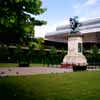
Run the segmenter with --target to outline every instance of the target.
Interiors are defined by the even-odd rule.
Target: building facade
[[[90,49],[91,45],[96,44],[99,48],[100,40],[100,18],[95,18],[97,19],[92,19],[87,21],[81,22],[80,21],[81,26],[80,27],[80,31],[83,37],[83,44],[85,48],[86,49]],[[47,33],[49,34],[45,36],[45,41],[50,43],[51,41],[51,45],[53,43],[63,44],[66,44],[67,45],[67,43],[68,37],[67,37],[70,31],[70,25],[66,25],[62,26],[59,26],[57,27],[55,32]],[[67,46],[65,47],[67,48]]]

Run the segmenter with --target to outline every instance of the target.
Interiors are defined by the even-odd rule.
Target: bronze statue
[[[70,22],[71,32],[69,33],[74,33],[79,32],[80,22],[79,24],[78,17],[76,15],[74,18],[70,18]]]

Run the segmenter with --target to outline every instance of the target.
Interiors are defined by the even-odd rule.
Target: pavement
[[[100,71],[100,69],[87,69],[87,71]]]
[[[43,67],[27,67],[29,68],[25,67],[27,68],[23,67],[18,68],[20,67],[16,68],[0,68],[0,76],[15,76],[19,75],[17,76],[24,75],[30,75],[43,74],[56,73],[62,73],[69,72],[73,72],[73,70],[71,69],[61,68],[57,68]]]

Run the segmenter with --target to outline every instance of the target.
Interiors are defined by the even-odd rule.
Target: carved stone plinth
[[[79,66],[86,66],[87,64],[87,60],[85,56],[84,56],[82,52],[83,50],[82,42],[83,44],[82,40],[82,36],[80,32],[79,32],[75,34],[72,34],[68,35],[68,54],[66,55],[65,56],[63,60],[63,64],[67,64]]]

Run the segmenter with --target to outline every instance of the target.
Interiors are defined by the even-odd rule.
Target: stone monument
[[[73,17],[75,18],[70,18],[70,26],[71,30],[69,34],[68,35],[68,54],[66,55],[65,56],[63,60],[63,64],[68,65],[80,67],[85,67],[86,70],[87,60],[85,56],[84,56],[82,52],[83,52],[83,48],[82,43],[83,45],[82,36],[82,35],[80,31],[79,30],[80,24],[77,19],[79,18],[77,17]]]

